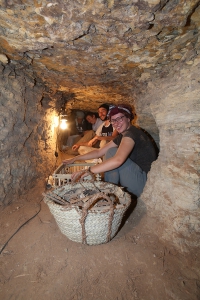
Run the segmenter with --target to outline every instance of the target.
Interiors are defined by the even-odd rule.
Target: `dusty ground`
[[[172,299],[183,300],[195,300],[200,299],[200,281],[198,276],[197,265],[199,263],[197,254],[184,255],[179,253],[171,246],[161,244],[151,228],[146,226],[147,215],[140,214],[140,205],[132,206],[127,215],[126,222],[112,241],[104,245],[89,246],[77,243],[71,241],[61,233],[47,206],[43,201],[44,183],[43,181],[14,203],[6,207],[0,209],[0,224],[1,228],[0,241],[0,250],[10,240],[0,255],[0,300],[12,299],[27,300],[88,300],[92,299],[99,300],[105,299],[112,300],[168,300]]]

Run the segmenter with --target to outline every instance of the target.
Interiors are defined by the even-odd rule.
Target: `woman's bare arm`
[[[123,138],[118,149],[115,155],[111,158],[99,164],[90,167],[90,171],[95,174],[100,173],[114,169],[118,167],[123,164],[128,157],[133,148],[135,144],[135,143],[131,138],[127,137]],[[114,145],[116,148],[116,144],[112,141],[111,141],[102,148],[93,151],[84,155],[78,157],[84,159],[97,158],[96,154],[102,153],[100,154],[103,155],[107,152],[108,149],[113,148]],[[72,174],[72,181],[76,179],[78,174],[83,171],[79,171]],[[86,170],[85,169],[85,173],[81,174],[81,178],[82,178],[88,175],[88,171]]]
[[[93,174],[94,173],[100,173],[114,169],[118,167],[123,164],[128,157],[133,148],[135,144],[135,143],[131,138],[127,137],[123,138],[118,149],[115,155],[111,158],[105,161],[100,164],[95,165],[90,168]],[[112,143],[116,146],[112,141],[107,144],[108,146],[111,142]],[[106,144],[105,147],[104,147],[99,150],[107,148],[106,147]],[[112,147],[110,147],[106,149],[107,152],[107,150]]]
[[[69,159],[63,161],[64,164],[69,164],[73,163],[78,160],[87,160],[97,158],[99,158],[105,155],[105,154],[109,148],[117,147],[117,145],[112,141],[111,141],[104,146],[104,147],[94,150],[83,155],[79,155],[73,158]]]

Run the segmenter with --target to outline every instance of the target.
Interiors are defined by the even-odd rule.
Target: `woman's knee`
[[[105,158],[108,159],[112,157],[116,154],[117,148],[112,148],[108,149],[108,150],[105,155]]]

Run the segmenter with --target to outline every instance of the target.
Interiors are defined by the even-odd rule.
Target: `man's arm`
[[[95,135],[95,133],[92,129],[91,131],[88,131],[77,143],[73,145],[72,150],[74,150],[74,151],[78,149],[81,146],[88,146],[88,141],[90,141]]]
[[[118,134],[117,130],[114,130],[111,136],[100,136],[94,137],[98,140],[103,140],[110,141],[114,139]]]
[[[112,135],[110,136],[102,136],[102,129],[105,124],[105,121],[98,129],[96,132],[96,135],[91,142],[91,146],[95,144],[98,140],[100,141],[104,140],[106,141],[110,141],[114,139],[118,134],[117,130],[113,130]]]
[[[87,143],[87,146],[91,147],[95,145],[98,140],[98,136],[100,136],[102,131],[103,125],[104,127],[104,121],[98,128],[96,131],[96,135]]]

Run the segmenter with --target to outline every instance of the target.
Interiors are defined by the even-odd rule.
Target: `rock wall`
[[[133,91],[139,92],[143,87],[138,82],[147,81],[152,76],[162,76],[170,73],[172,68],[185,57],[189,57],[198,39],[200,23],[200,13],[199,0],[136,0],[132,1],[122,0],[115,0],[82,1],[78,0],[52,1],[45,0],[39,1],[25,0],[27,1],[7,0],[2,2],[0,8],[0,61],[5,63],[11,60],[22,65],[30,65],[40,79],[55,92],[60,91],[74,94],[74,101],[77,109],[82,102],[87,110],[93,102],[95,110],[99,103],[106,102],[109,97],[109,102],[120,102],[124,100],[131,100]]]
[[[55,134],[52,125],[54,111],[51,106],[47,107],[43,107],[44,88],[35,81],[34,77],[31,77],[32,73],[26,74],[21,70],[15,70],[14,66],[10,66],[4,67],[0,64],[0,84],[1,88],[0,97],[0,138],[1,144],[0,153],[1,157],[0,172],[0,192],[1,198],[0,203],[8,203],[14,200],[22,193],[29,188],[33,186],[38,179],[45,180],[45,177],[51,173],[55,163]]]
[[[180,65],[172,76],[149,83],[149,89],[145,96],[141,98],[139,110],[142,108],[142,102],[147,104],[146,109],[150,109],[157,125],[159,129],[160,143],[160,153],[157,161],[153,163],[151,170],[148,175],[148,180],[140,200],[142,202],[138,205],[146,206],[147,213],[151,220],[154,219],[154,227],[149,227],[153,229],[160,238],[171,242],[182,251],[190,251],[192,247],[197,249],[200,245],[199,235],[200,227],[200,218],[199,167],[200,163],[199,159],[200,143],[199,135],[200,113],[200,59],[196,59],[185,66]]]
[[[136,106],[139,125],[145,129],[152,135],[160,149],[158,160],[153,163],[144,191],[139,201],[137,209],[147,213],[149,220],[149,226],[163,239],[171,242],[183,251],[199,247],[199,149],[199,99],[200,91],[199,52],[200,4],[199,0],[140,0],[128,1],[124,0],[72,1],[16,1],[10,0],[1,2],[0,11],[0,87],[0,153],[1,157],[0,172],[0,203],[8,203],[35,184],[36,180],[43,180],[55,170],[56,131],[53,125],[53,117],[65,103],[67,110],[75,109],[96,110],[102,102],[117,103],[125,101]]]
[[[147,90],[142,94],[134,95],[134,100],[139,118],[139,125],[147,130],[159,142],[160,152],[157,161],[153,163],[144,191],[139,200],[136,210],[142,208],[147,214],[150,225],[161,239],[172,242],[180,251],[187,251],[191,248],[199,248],[199,219],[200,215],[199,208],[200,204],[199,199],[199,122],[200,68],[200,59],[196,58],[189,63],[182,65],[173,70],[170,76],[157,80],[152,77],[147,86]],[[53,118],[59,107],[60,95],[47,96],[44,86],[37,81],[32,71],[17,70],[10,64],[5,67],[1,66],[0,84],[1,88],[0,106],[1,126],[0,136],[1,144],[0,184],[1,202],[6,204],[14,200],[22,193],[35,184],[37,180],[43,180],[55,170],[56,160],[55,154],[56,144],[56,130],[53,126]]]

